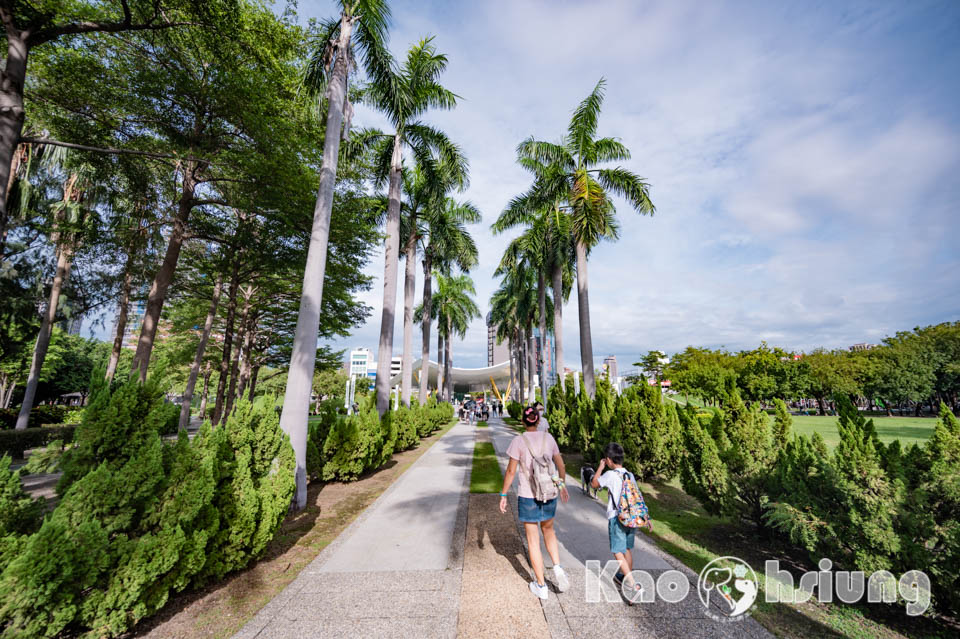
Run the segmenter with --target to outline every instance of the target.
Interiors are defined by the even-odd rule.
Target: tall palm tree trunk
[[[377,411],[381,416],[388,410],[390,398],[390,379],[394,332],[394,325],[397,285],[397,275],[399,260],[399,238],[402,151],[400,135],[395,135],[389,182],[388,202],[384,251],[384,292],[378,352],[377,373],[375,385]]]
[[[583,243],[578,241],[576,245],[577,278],[581,365],[582,365],[584,387],[591,400],[595,394],[595,384],[592,339],[590,324],[587,263],[586,247]]]
[[[546,334],[546,275],[545,271],[542,267],[538,273],[538,287],[539,331],[539,347],[537,351],[538,357],[537,363],[540,374],[540,381],[541,396],[545,409],[547,398],[546,359],[546,349],[547,345]]]
[[[334,190],[347,94],[347,55],[337,55],[326,93],[328,104],[324,144],[318,191],[313,214],[313,220],[303,280],[301,298],[285,393],[280,425],[290,438],[296,461],[296,487],[291,506],[292,510],[303,510],[306,505],[306,473],[305,466],[309,404],[316,361],[318,334]],[[342,12],[340,35],[337,45],[341,53],[349,50],[354,21]]]
[[[174,219],[166,253],[150,289],[140,334],[131,372],[138,371],[138,376],[141,383],[146,382],[147,372],[166,293],[173,279],[184,239],[187,231],[186,225],[193,207],[198,167],[195,161],[186,161],[182,181],[181,196],[178,206],[178,213]]]
[[[447,333],[445,341],[444,383],[446,388],[445,392],[447,401],[452,402],[454,397],[453,392],[454,388],[452,378],[452,361],[453,357],[452,350],[452,320],[449,316],[447,319]]]
[[[413,350],[413,311],[415,291],[416,267],[416,236],[412,233],[408,239],[405,254],[404,308],[403,319],[403,346],[401,370],[401,402],[409,407],[412,384]]]
[[[525,370],[526,366],[525,347],[525,341],[522,337],[522,333],[518,330],[516,332],[518,340],[516,344],[517,351],[516,355],[518,364],[518,384],[517,388],[518,402],[523,404],[525,389]]]
[[[42,318],[40,329],[33,353],[30,369],[24,395],[15,428],[19,430],[27,428],[37,389],[40,375],[50,342],[59,299],[63,285],[67,279],[72,265],[72,248],[67,242],[59,248],[58,261],[46,309]]]
[[[422,310],[422,334],[421,367],[419,385],[419,401],[422,406],[427,401],[429,370],[430,337],[432,302],[432,260],[428,250],[423,262],[424,278]]]
[[[212,327],[222,289],[223,277],[222,273],[218,275],[214,288],[210,306],[188,379],[183,396],[179,424],[179,430],[185,430],[189,424],[191,407],[195,387],[199,374],[203,358]]]
[[[507,341],[507,352],[511,355],[507,358],[510,362],[510,383],[506,385],[510,390],[506,399],[509,401],[510,397],[508,396],[513,394],[513,380],[515,379],[513,375],[513,340],[508,338]]]
[[[436,390],[437,394],[437,400],[440,401],[444,399],[444,387],[443,383],[444,377],[443,365],[444,353],[444,341],[443,332],[438,320],[438,335],[437,350],[438,356],[437,365],[438,365]]]
[[[532,321],[527,326],[526,332],[527,344],[527,363],[529,371],[528,378],[528,403],[535,402],[535,393],[538,370],[536,364],[536,346],[535,339],[532,328]]]
[[[562,316],[563,298],[562,269],[560,263],[554,263],[552,271],[552,285],[554,301],[554,326],[555,348],[555,366],[561,388],[565,390],[565,377],[563,373],[563,320]]]

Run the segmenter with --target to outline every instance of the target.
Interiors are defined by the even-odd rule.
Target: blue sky
[[[480,265],[473,274],[482,311],[496,285],[491,276],[508,237],[490,235],[489,226],[510,198],[528,187],[528,176],[514,164],[516,143],[529,135],[552,140],[561,136],[573,108],[603,75],[609,83],[598,133],[620,137],[634,155],[624,165],[649,180],[657,214],[652,218],[636,216],[623,202],[617,208],[623,231],[619,241],[598,246],[590,261],[591,313],[596,360],[613,352],[624,368],[649,349],[680,350],[689,344],[736,349],[755,347],[762,340],[791,349],[847,346],[918,326],[960,318],[960,252],[957,248],[960,179],[960,3],[575,2],[486,0],[482,2],[393,2],[392,50],[398,54],[426,34],[451,61],[442,82],[463,98],[456,110],[429,116],[464,148],[471,161],[471,187],[464,195],[483,211],[484,223],[473,228],[480,245]],[[382,305],[382,258],[366,269],[378,278],[364,300],[375,308],[369,322],[335,347],[376,346]],[[486,365],[485,328],[480,319],[454,351],[457,366]],[[565,305],[566,364],[579,368],[576,295]],[[334,15],[332,2],[299,2],[303,18]],[[385,127],[378,115],[360,108],[355,123]],[[403,335],[398,321],[394,351],[399,354]]]
[[[529,187],[529,178],[515,163],[515,146],[526,136],[556,141],[564,131],[572,110],[602,75],[609,82],[598,133],[620,137],[634,155],[623,165],[649,180],[657,215],[641,218],[620,202],[621,240],[596,247],[590,262],[591,316],[596,360],[615,353],[623,369],[651,348],[674,352],[690,345],[739,349],[769,343],[800,350],[877,341],[896,331],[960,318],[960,252],[957,248],[960,176],[960,2],[582,2],[486,0],[478,2],[392,2],[391,48],[400,56],[417,39],[431,34],[450,62],[443,84],[462,97],[458,109],[428,116],[464,148],[471,162],[471,186],[464,195],[481,209],[485,221],[472,229],[480,247],[480,265],[473,273],[483,314],[496,284],[491,275],[510,236],[493,236],[488,228],[511,197]],[[376,277],[373,289],[361,297],[375,309],[368,322],[334,347],[377,346],[382,302],[383,257],[380,253],[365,270]],[[457,366],[486,365],[485,326],[478,319],[454,351]],[[566,365],[579,368],[576,294],[565,305]],[[329,0],[299,0],[302,19],[334,16],[337,10]],[[362,126],[388,126],[379,115],[360,106],[353,122]],[[402,347],[402,328],[397,317],[395,353]]]

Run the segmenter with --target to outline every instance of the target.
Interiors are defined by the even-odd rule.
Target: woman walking
[[[540,418],[538,411],[531,406],[523,411],[522,420],[526,431],[514,437],[506,452],[510,459],[504,480],[499,507],[502,514],[507,512],[507,492],[519,470],[518,499],[518,518],[524,525],[530,561],[536,580],[530,583],[530,591],[541,599],[548,599],[548,591],[544,578],[544,566],[540,542],[540,532],[553,564],[554,582],[558,592],[564,592],[569,586],[569,580],[560,564],[559,549],[554,524],[558,496],[565,504],[570,498],[564,483],[565,477],[565,467],[556,442],[551,434],[537,429]]]

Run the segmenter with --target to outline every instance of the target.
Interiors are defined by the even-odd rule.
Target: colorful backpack
[[[618,520],[625,528],[637,528],[648,525],[649,517],[649,511],[644,499],[631,473],[625,471],[621,473],[622,489],[617,505]]]

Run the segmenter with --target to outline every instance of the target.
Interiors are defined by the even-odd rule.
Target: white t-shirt
[[[541,414],[537,429],[538,432],[549,432],[549,424],[545,416]]]
[[[623,474],[627,471],[621,467],[620,469],[609,469],[602,474],[598,481],[599,485],[608,489],[608,496],[606,506],[608,519],[614,518],[618,515],[616,503],[620,498],[623,487]]]

